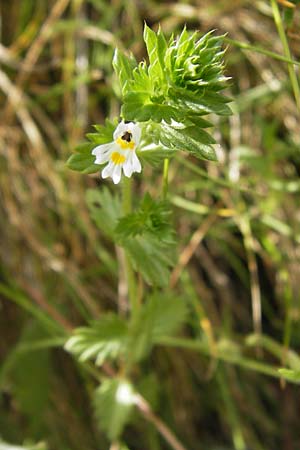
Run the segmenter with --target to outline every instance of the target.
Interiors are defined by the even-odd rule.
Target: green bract
[[[227,104],[230,100],[220,93],[225,88],[227,79],[223,73],[223,57],[224,51],[221,47],[223,36],[213,36],[211,31],[200,38],[197,32],[190,34],[185,28],[178,38],[172,37],[168,43],[160,29],[156,34],[145,24],[144,35],[148,55],[149,65],[144,60],[138,64],[132,55],[126,56],[117,49],[112,63],[119,78],[123,99],[122,115],[126,121],[152,122],[153,134],[159,135],[159,141],[167,150],[186,150],[203,159],[215,160],[216,156],[212,145],[214,141],[212,137],[202,129],[212,125],[200,116],[212,113],[220,115],[229,115],[231,111]]]

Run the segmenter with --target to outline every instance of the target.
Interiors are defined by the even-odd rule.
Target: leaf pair
[[[171,211],[169,205],[166,201],[161,201],[155,202],[148,193],[144,197],[137,211],[120,218],[117,226],[115,230],[119,239],[123,240],[130,236],[141,235],[145,233],[148,233],[162,241],[168,244],[174,244],[174,231],[170,224]]]
[[[113,196],[108,189],[103,189],[102,193],[96,190],[89,190],[87,194],[87,202],[93,219],[104,234],[126,249],[135,270],[139,272],[148,284],[156,286],[166,286],[168,283],[170,267],[174,265],[174,247],[173,230],[169,223],[169,218],[170,212],[165,202],[154,202],[149,195],[145,196],[139,209],[135,212],[124,217],[120,217],[121,206],[118,198]]]
[[[65,345],[66,350],[78,356],[79,360],[83,362],[90,360],[95,361],[97,365],[102,365],[105,361],[110,360],[130,361],[130,363],[134,363],[146,357],[149,353],[153,345],[162,337],[169,336],[176,332],[185,321],[187,313],[186,305],[181,298],[163,294],[153,294],[140,309],[134,321],[129,324],[126,320],[121,318],[115,314],[108,314],[96,321],[94,321],[87,327],[81,327],[76,329]]]
[[[159,339],[171,335],[177,331],[186,320],[187,308],[182,299],[169,295],[155,294],[150,297],[140,309],[133,322],[128,322],[114,314],[108,314],[96,321],[92,322],[89,326],[76,329],[65,345],[66,350],[76,355],[80,361],[95,360],[97,365],[101,365],[108,360],[118,360],[129,368],[133,364],[145,358]],[[136,400],[135,389],[129,381],[123,378],[105,379],[96,392],[94,403],[97,417],[101,426],[111,440],[118,438],[129,419]]]

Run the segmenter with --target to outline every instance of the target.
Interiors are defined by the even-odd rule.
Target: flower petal
[[[112,176],[113,182],[114,184],[118,184],[120,181],[121,177],[121,173],[122,165],[120,164],[116,164],[113,171]]]
[[[110,161],[105,167],[102,171],[101,176],[102,174],[102,178],[107,178],[112,176],[114,169],[115,165]]]
[[[132,122],[126,124],[128,128],[126,129],[132,133],[133,140],[135,144],[135,146],[136,148],[139,144],[141,136],[141,130],[140,126]]]
[[[128,153],[127,158],[123,166],[123,169],[125,176],[130,177],[131,177],[132,173],[137,172],[141,172],[141,166],[140,162],[135,153],[136,152],[130,152]]]
[[[132,162],[133,168],[134,170],[132,171],[139,173],[140,173],[142,169],[141,164],[135,152],[132,152]]]
[[[96,164],[101,164],[109,160],[109,157],[115,146],[114,142],[110,142],[112,143],[104,144],[100,145],[96,147],[92,150],[92,154],[96,156],[95,163]]]
[[[123,170],[126,177],[131,177],[132,173],[133,173],[132,156],[131,154],[128,154],[127,158],[123,165]]]
[[[121,121],[116,128],[113,134],[114,141],[115,140],[119,137],[120,137],[126,132],[128,128],[127,127],[128,123],[127,125],[124,121]]]

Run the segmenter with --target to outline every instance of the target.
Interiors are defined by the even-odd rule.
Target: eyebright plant
[[[92,217],[102,234],[123,249],[124,258],[119,258],[125,269],[128,302],[125,313],[121,316],[115,312],[108,313],[86,326],[76,329],[65,345],[66,350],[77,356],[82,363],[91,362],[98,366],[113,364],[110,372],[116,375],[105,379],[95,393],[95,410],[101,426],[111,441],[119,440],[125,425],[130,419],[133,408],[138,405],[139,394],[136,386],[143,378],[142,365],[139,372],[141,380],[137,380],[133,368],[147,357],[154,345],[158,345],[181,329],[188,316],[188,306],[183,298],[175,295],[169,288],[169,273],[176,260],[175,246],[176,242],[174,230],[172,226],[170,205],[167,201],[167,176],[169,159],[179,151],[185,151],[201,159],[215,161],[214,138],[205,130],[213,125],[204,117],[211,114],[230,115],[229,99],[220,92],[225,88],[228,78],[224,76],[222,36],[216,36],[211,32],[200,37],[198,32],[190,34],[185,28],[179,36],[171,36],[168,42],[160,29],[155,33],[145,24],[144,36],[147,52],[147,61],[137,62],[132,54],[125,54],[116,48],[113,60],[113,66],[119,80],[122,99],[121,120],[106,120],[105,125],[94,125],[95,132],[87,134],[89,142],[79,145],[67,164],[71,169],[84,173],[96,173],[101,169],[102,178],[111,177],[114,184],[118,184],[122,179],[122,199],[105,186],[101,189],[92,189],[87,192],[87,202]],[[129,178],[134,174],[142,172],[142,163],[155,165],[164,164],[162,199],[154,199],[148,194],[134,204],[136,208],[132,210],[131,186]]]

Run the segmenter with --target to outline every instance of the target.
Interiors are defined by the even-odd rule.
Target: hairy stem
[[[128,291],[128,295],[131,311],[132,317],[135,317],[139,307],[137,292],[135,275],[133,269],[130,258],[126,250],[125,251],[125,264],[126,276]],[[122,185],[122,211],[124,215],[131,213],[132,209],[132,182],[131,178],[124,177]]]
[[[167,158],[165,159],[164,160],[163,177],[163,199],[165,200],[167,196],[168,190],[168,179],[169,163],[169,159]]]
[[[147,421],[151,422],[158,431],[164,438],[169,444],[173,450],[186,450],[182,443],[178,439],[168,427],[159,417],[155,415],[147,401],[141,396],[137,394],[136,399],[136,406],[140,411]]]

